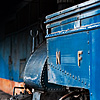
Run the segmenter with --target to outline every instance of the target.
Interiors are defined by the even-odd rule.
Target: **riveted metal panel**
[[[48,66],[49,68],[48,74],[49,82],[52,83],[58,84],[66,86],[77,87],[84,87],[88,88],[89,83],[90,85],[89,78],[89,53],[88,55],[89,50],[89,46],[88,42],[89,40],[89,36],[87,32],[81,32],[79,33],[73,34],[61,36],[53,38],[51,38],[47,40],[48,42],[48,53],[49,59],[48,57],[48,62],[50,65]],[[60,50],[61,56],[60,54],[61,58],[61,64],[56,65],[56,52],[59,52]],[[78,51],[83,51],[82,58],[81,63],[80,61],[80,66],[78,66]],[[70,75],[71,73],[71,77]],[[74,75],[74,79],[73,77]],[[79,80],[80,78],[80,82]]]
[[[45,64],[47,56],[46,49],[46,45],[44,42],[30,57],[25,67],[24,76],[24,80],[26,84],[32,86],[30,87],[38,88],[42,88],[42,85],[41,82],[42,84],[41,80],[42,81],[41,77],[42,79],[42,74],[43,68]]]
[[[99,55],[100,57],[99,49],[100,51],[100,43],[99,39],[100,27],[100,0],[90,0],[88,1],[83,3],[76,6],[70,7],[72,8],[65,9],[56,13],[50,15],[46,17],[47,19],[48,20],[44,23],[48,23],[47,31],[49,27],[50,30],[51,28],[51,33],[47,33],[46,37],[47,41],[47,46],[48,66],[48,82],[65,86],[74,87],[84,88],[89,90],[90,94],[90,100],[98,100],[100,99],[99,95],[100,85],[99,87],[100,82],[99,80],[100,72],[99,68],[100,62]],[[77,54],[80,52],[81,52],[79,55]],[[82,60],[81,58],[82,56]]]

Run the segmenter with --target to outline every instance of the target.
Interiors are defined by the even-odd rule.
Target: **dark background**
[[[87,0],[2,0],[0,3],[0,36],[1,38],[7,35],[20,30],[33,24],[34,23],[35,23],[39,21],[44,18],[45,18],[46,15],[50,14],[62,9],[67,8],[67,7],[72,6],[81,2],[82,2]]]

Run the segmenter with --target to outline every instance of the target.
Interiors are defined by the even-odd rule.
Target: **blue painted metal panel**
[[[75,14],[80,13],[87,10],[100,6],[100,3],[97,2],[97,4],[94,3],[93,5],[89,5],[85,7],[76,9],[76,10],[69,12],[68,12],[64,14],[62,14],[53,18],[47,19],[48,20],[44,23],[49,23],[57,20],[63,18],[68,17]],[[80,19],[90,16],[89,14],[86,16],[84,16],[80,18]],[[84,5],[84,4],[83,3],[83,5]],[[99,11],[98,12],[99,14]],[[93,14],[94,14],[94,13],[93,12]]]
[[[49,58],[48,59],[48,63],[50,64],[48,74],[49,82],[52,83],[58,84],[66,86],[77,87],[82,87],[89,88],[88,85],[90,84],[89,81],[89,56],[88,52],[89,48],[88,42],[89,38],[88,33],[84,32],[81,32],[81,33],[66,35],[58,37],[48,39],[47,41],[48,43],[48,54]],[[81,65],[79,68],[78,64],[78,59],[77,57],[78,51],[83,51]],[[61,62],[60,66],[59,63],[57,66],[56,61],[56,52],[57,52],[60,51],[61,53]],[[65,72],[69,74],[68,75],[66,74],[65,73]],[[55,67],[51,67],[51,65],[53,66]],[[73,77],[74,74],[74,79]],[[71,73],[71,77],[70,75]],[[79,80],[80,78],[80,82]],[[82,82],[83,80],[83,84]],[[86,86],[85,84],[86,82]]]
[[[0,77],[3,78],[9,79],[9,73],[8,72],[9,68],[8,61],[9,61],[8,58],[10,57],[5,55],[10,55],[10,38],[6,38],[8,39],[5,39],[5,41],[0,42]],[[7,42],[7,43],[6,44],[6,42]]]
[[[42,80],[41,77],[42,79],[42,74],[43,68],[45,64],[47,58],[46,45],[47,44],[43,43],[30,57],[26,65],[24,73],[24,82],[28,85],[35,88],[42,88],[41,82],[42,84]]]
[[[100,43],[99,39],[100,27],[100,0],[91,0],[84,3],[77,5],[77,7],[74,6],[72,12],[72,7],[65,10],[66,14],[62,13],[64,10],[58,12],[51,15],[47,16],[47,20],[46,23],[49,23],[51,26],[48,28],[51,28],[51,35],[50,33],[46,35],[47,42],[47,46],[48,66],[48,82],[51,83],[67,86],[72,87],[78,87],[82,88],[89,89],[90,95],[90,100],[99,100],[100,98],[99,96],[100,92],[99,93],[100,87],[100,83],[99,79],[100,71],[99,65],[100,67],[100,58],[99,60],[100,52],[99,54],[100,47],[99,43]],[[83,51],[83,54],[81,55],[82,59],[80,63],[81,63],[80,67],[79,68],[77,59],[78,61],[77,52],[79,51]],[[60,51],[61,64],[56,64],[56,52],[58,52]],[[58,25],[52,26],[53,25],[51,24],[59,22],[62,24]],[[62,22],[66,21],[69,19],[71,20],[67,23],[61,23]],[[68,9],[70,9],[70,12],[67,12]],[[75,17],[76,19],[72,21]]]
[[[71,22],[78,20],[78,17],[71,17],[73,18],[69,18],[67,19],[62,21],[61,24],[65,24]]]
[[[95,9],[92,11],[88,11],[84,13],[82,13],[79,17],[79,19],[88,18],[86,17],[91,17],[91,16],[100,14],[100,7],[96,9]]]
[[[97,30],[92,30],[89,32],[90,36],[89,38],[90,40],[90,55],[91,53],[90,58],[91,61],[90,66],[90,72],[91,72],[90,76],[91,74],[90,78],[91,80],[90,79],[91,85],[90,91],[91,93],[91,100],[100,100],[100,91],[99,93],[100,87],[100,79],[99,81],[100,73],[100,66],[99,68],[100,64],[100,38],[99,40],[100,36],[100,29],[95,29]]]
[[[58,26],[62,23],[60,22],[56,22],[58,23],[54,23],[46,26],[46,28],[51,28],[57,26]]]
[[[49,34],[44,37],[48,38],[55,37],[57,36],[64,35],[68,34],[75,33],[83,31],[87,31],[95,29],[100,28],[100,23],[97,23],[89,26],[81,27],[76,29],[70,30],[66,30],[54,33],[55,34]]]
[[[52,28],[51,30],[52,34],[54,32],[65,30],[70,29],[74,29],[75,22],[71,22],[73,23],[69,23],[65,25],[63,25],[56,27]]]
[[[29,58],[31,50],[31,43],[30,39],[31,41],[31,38],[29,34],[21,33],[22,34],[13,35],[12,38],[12,63],[13,71],[12,69],[13,73],[13,77],[12,75],[14,81],[19,81],[20,82],[24,80],[18,76],[20,76],[20,66],[21,68],[20,64],[20,60],[22,59],[26,59],[26,62],[28,58]],[[29,41],[28,43],[29,40],[30,42],[30,44],[28,45]],[[28,48],[26,47],[28,46]]]
[[[56,27],[52,28],[51,29],[51,33],[59,31],[61,31],[61,26]]]
[[[81,20],[81,26],[90,25],[91,24],[100,22],[100,15],[96,15],[98,16],[94,16],[84,19]]]
[[[80,20],[79,20],[65,24],[55,27],[51,28],[51,33],[58,32],[59,31],[70,30],[75,28],[80,27]],[[72,19],[73,19],[73,18],[72,17]],[[65,21],[66,21],[66,20],[65,19]],[[71,20],[70,19],[70,21],[71,21]],[[63,22],[64,22],[64,21],[63,20]]]
[[[100,99],[99,95],[99,91],[100,87],[99,86],[100,82],[99,79],[100,71],[99,64],[100,66],[100,62],[99,55],[100,57],[99,49],[100,51],[99,45],[100,43],[99,38],[100,28],[100,24],[96,24],[85,27],[82,30],[81,28],[77,30],[72,31],[72,30],[66,33],[62,34],[63,32],[62,33],[58,35],[56,34],[57,37],[53,37],[54,33],[53,35],[51,34],[48,36],[52,35],[52,38],[47,38],[47,50],[48,48],[47,55],[49,56],[48,61],[49,65],[48,66],[49,69],[48,74],[48,78],[50,83],[58,84],[66,86],[75,87],[80,87],[84,88],[89,89],[90,93],[90,100],[96,100]],[[83,52],[82,56],[82,60],[80,68],[77,65],[77,52],[78,50],[82,50]],[[61,52],[61,65],[57,65],[56,62],[56,52],[59,51]],[[73,33],[75,34],[70,34]]]

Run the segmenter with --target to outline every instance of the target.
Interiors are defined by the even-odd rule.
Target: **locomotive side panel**
[[[100,79],[99,81],[100,73],[100,29],[95,29],[97,30],[92,30],[89,32],[90,36],[89,37],[90,41],[90,45],[91,49],[90,47],[90,52],[91,56],[90,54],[90,61],[91,59],[90,63],[91,61],[90,66],[91,66],[90,69],[91,74],[90,75],[90,81],[91,85],[90,86],[91,100],[100,100],[100,95],[99,97],[100,93],[99,94],[100,86]]]
[[[82,32],[78,33],[72,34],[56,37],[52,38],[50,38],[47,40],[48,44],[48,64],[49,62],[48,69],[49,67],[48,74],[48,78],[50,83],[60,84],[61,85],[73,87],[82,87],[89,88],[89,70],[89,43],[88,45],[89,37],[88,32]],[[60,52],[60,57],[59,55],[60,63],[61,64],[57,63],[59,64],[56,63],[57,57],[56,53],[59,52]],[[81,50],[82,54],[79,56],[83,58],[79,61],[78,60],[78,52],[80,52]],[[79,66],[78,64],[79,62]]]
[[[47,16],[46,19],[46,25],[47,33],[46,37],[47,41],[47,46],[48,66],[48,82],[51,83],[58,84],[63,86],[83,88],[88,89],[90,94],[90,100],[98,100],[100,99],[99,94],[99,88],[100,90],[99,84],[100,84],[99,80],[99,76],[100,68],[99,70],[100,60],[99,58],[100,54],[99,52],[100,48],[100,39],[99,41],[100,33],[100,0],[90,0],[86,2],[69,8]]]

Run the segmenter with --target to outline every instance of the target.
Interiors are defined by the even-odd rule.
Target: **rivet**
[[[66,70],[65,73],[66,75]]]
[[[74,74],[73,77],[74,79]]]
[[[61,67],[60,70],[61,72]]]
[[[64,70],[61,71],[64,72]]]
[[[90,85],[87,86],[90,87]]]
[[[89,31],[86,33],[89,34]]]
[[[89,41],[86,42],[89,44]]]
[[[91,95],[92,97],[92,92]]]
[[[75,77],[75,80],[77,80],[77,77]]]
[[[79,80],[80,82],[80,77]]]
[[[85,84],[86,86],[86,81]]]
[[[69,73],[66,74],[69,75]]]
[[[83,84],[83,79],[82,82]]]
[[[88,51],[88,54],[90,54],[90,51]]]
[[[71,74],[70,75],[71,77]]]

